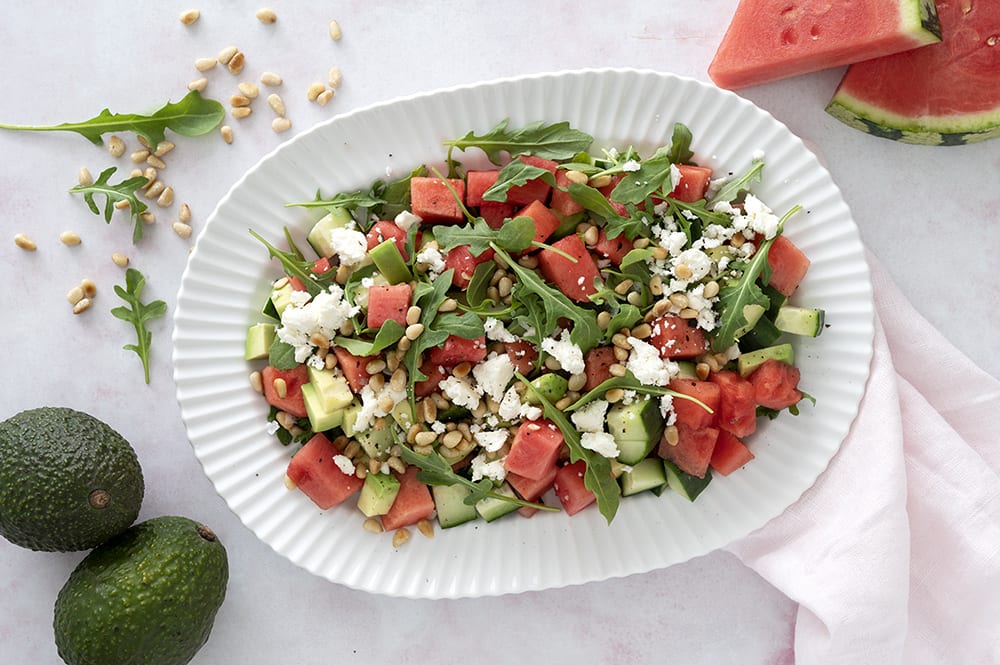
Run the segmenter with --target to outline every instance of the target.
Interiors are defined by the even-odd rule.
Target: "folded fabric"
[[[954,347],[910,305],[875,258],[869,255],[876,311],[874,350],[869,381],[855,423],[828,468],[798,502],[759,530],[726,548],[799,605],[795,625],[796,664],[904,664],[995,665],[1000,663],[1000,442],[993,414],[1000,413],[1000,381],[988,375]]]

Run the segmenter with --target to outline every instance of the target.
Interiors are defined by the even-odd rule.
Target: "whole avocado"
[[[138,516],[144,493],[143,473],[135,452],[127,440],[105,423],[86,413],[64,407],[43,407],[21,412],[0,423],[0,534],[13,543],[32,550],[65,552],[91,549],[130,526]]]
[[[77,566],[57,596],[54,611],[54,633],[59,655],[68,665],[183,665],[189,662],[208,639],[218,610],[224,600],[228,581],[228,562],[225,548],[210,528],[185,517],[166,516],[151,519],[133,526],[93,551]]]

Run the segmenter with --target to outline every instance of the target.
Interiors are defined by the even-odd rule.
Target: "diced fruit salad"
[[[270,406],[269,429],[283,444],[297,446],[285,479],[323,509],[353,500],[373,531],[390,530],[433,519],[444,529],[472,520],[561,509],[571,515],[592,505],[610,522],[623,496],[670,489],[693,501],[716,474],[729,475],[754,460],[752,437],[760,418],[796,411],[804,396],[787,334],[816,336],[824,327],[822,310],[787,303],[807,271],[809,259],[781,232],[798,207],[779,217],[751,192],[763,171],[763,159],[754,155],[745,174],[714,179],[711,168],[694,163],[688,127],[676,123],[670,143],[643,157],[632,147],[591,153],[593,137],[566,124],[534,123],[512,130],[505,120],[487,133],[447,141],[446,173],[421,166],[402,179],[296,204],[326,213],[308,231],[309,253],[299,248],[286,228],[287,251],[256,235],[283,270],[262,310],[269,320],[250,326],[245,358],[264,362],[258,386]],[[464,170],[454,151],[481,150],[489,167]]]

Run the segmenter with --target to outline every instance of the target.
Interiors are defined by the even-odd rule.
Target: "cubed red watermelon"
[[[555,242],[550,246],[575,259],[571,262],[561,254],[546,248],[538,253],[539,268],[545,278],[569,298],[578,302],[590,303],[588,296],[597,292],[596,282],[599,278],[599,271],[593,258],[578,235],[572,234]]]
[[[734,371],[723,370],[718,372],[712,372],[709,377],[710,381],[718,385],[720,389],[720,402],[716,420],[716,426],[733,434],[738,437],[743,437],[753,433],[756,428],[756,403],[754,385]]]
[[[704,353],[708,347],[704,331],[690,324],[688,320],[672,315],[665,315],[653,321],[650,343],[659,349],[661,357],[672,359],[687,359],[694,358]]]
[[[711,458],[710,464],[713,469],[723,475],[728,475],[753,460],[755,456],[749,449],[738,437],[724,430],[720,430]]]
[[[598,240],[593,250],[600,256],[609,259],[614,265],[619,266],[627,253],[633,249],[633,243],[624,234],[620,234],[614,238],[608,238],[604,229],[599,230]]]
[[[539,479],[531,479],[516,473],[508,472],[506,476],[506,480],[522,499],[526,501],[535,502],[553,485],[558,467],[554,464],[548,473]],[[536,513],[539,509],[523,506],[517,510],[522,516],[529,517]]]
[[[426,375],[428,379],[414,383],[414,395],[419,398],[425,397],[437,391],[440,383],[450,375],[443,366],[425,360],[420,366],[420,371]]]
[[[557,496],[565,511],[569,515],[574,515],[596,501],[596,495],[586,487],[584,478],[586,467],[584,460],[578,461],[558,468],[553,485]]]
[[[304,364],[288,370],[281,370],[269,365],[262,370],[262,381],[265,400],[271,405],[296,417],[307,417],[307,412],[301,390],[302,385],[309,382],[308,369]],[[284,381],[284,397],[279,394],[279,389],[275,387],[275,380]]]
[[[411,203],[412,212],[424,220],[434,222],[462,222],[465,218],[460,204],[465,203],[465,180],[453,178],[445,179],[422,176],[414,176],[410,180]]]
[[[479,214],[491,228],[498,229],[502,226],[505,220],[512,218],[516,207],[508,203],[485,201],[479,208]]]
[[[614,347],[610,346],[598,346],[587,351],[584,357],[586,380],[584,389],[590,391],[611,377],[610,369],[611,365],[616,364],[618,361],[614,353]]]
[[[767,256],[768,263],[773,271],[768,284],[786,296],[790,296],[795,292],[808,270],[811,261],[793,242],[783,235],[775,237]]]
[[[305,286],[300,278],[296,276],[288,276],[288,281],[293,291],[306,291]]]
[[[312,273],[319,275],[324,274],[332,268],[328,257],[321,257],[313,262],[311,269]]]
[[[406,314],[411,304],[412,294],[412,288],[408,282],[389,285],[372,285],[368,291],[367,324],[369,328],[379,328],[387,321],[392,320],[406,327]]]
[[[333,346],[332,348],[338,360],[338,364],[344,375],[352,391],[357,394],[361,392],[362,388],[367,385],[371,375],[366,371],[366,366],[373,358],[369,357],[355,356],[341,346]]]
[[[754,389],[755,400],[758,405],[773,409],[780,410],[798,403],[802,398],[802,394],[797,387],[800,377],[800,372],[798,368],[792,365],[772,358],[767,360],[750,374],[748,378]]]
[[[370,251],[386,239],[393,239],[400,253],[404,260],[408,260],[408,254],[405,247],[406,236],[406,232],[393,222],[389,221],[379,221],[374,224],[366,235],[368,251]]]
[[[400,488],[388,512],[381,517],[383,528],[389,531],[415,524],[423,519],[429,519],[434,513],[435,507],[429,487],[416,478],[420,470],[414,466],[409,466],[404,473],[392,472],[400,482]]]
[[[440,347],[433,347],[427,351],[426,361],[430,364],[447,367],[452,367],[462,362],[478,363],[487,357],[487,349],[485,336],[470,339],[466,339],[455,335],[450,335]]]
[[[483,198],[483,194],[492,186],[496,183],[499,175],[499,169],[493,169],[491,170],[472,170],[466,173],[466,179],[467,190],[466,197],[466,204],[471,207],[479,207],[488,204],[493,204],[498,202],[487,201]]]
[[[538,357],[537,349],[533,343],[521,340],[505,343],[506,352],[516,370],[523,375],[528,375],[534,370]]]
[[[720,431],[713,427],[707,427],[696,429],[690,427],[683,423],[676,423],[678,441],[674,446],[669,443],[665,434],[660,443],[657,450],[660,457],[672,462],[683,471],[703,479],[708,468]]]
[[[454,269],[452,281],[454,287],[462,289],[467,287],[475,270],[478,265],[492,260],[495,253],[493,249],[488,249],[478,256],[473,256],[469,250],[469,245],[460,245],[449,250],[445,257],[445,270]]]
[[[361,489],[364,481],[352,473],[345,473],[333,459],[343,453],[324,435],[318,432],[290,459],[286,474],[293,483],[321,509],[325,510],[339,504]]]
[[[714,422],[719,407],[721,392],[719,386],[711,382],[694,379],[678,379],[670,380],[669,388],[679,393],[693,397],[712,409],[712,412],[707,411],[698,404],[686,399],[675,397],[672,402],[674,412],[678,423],[683,423],[695,429],[711,426]]]
[[[530,218],[534,221],[535,227],[535,233],[533,240],[537,242],[545,242],[559,226],[560,222],[556,216],[545,204],[540,201],[536,200],[525,206],[516,212],[516,216],[525,216]],[[533,251],[533,247],[527,251]]]
[[[563,435],[556,425],[547,419],[535,421],[525,421],[519,427],[504,462],[504,466],[506,470],[534,480],[538,480],[545,477],[551,467],[555,465],[564,442]]]
[[[527,205],[534,201],[547,202],[552,186],[543,179],[539,178],[527,182],[523,185],[511,187],[507,193],[507,202],[516,205]],[[559,165],[554,161],[528,155],[522,155],[517,158],[526,164],[544,169],[555,175]]]
[[[703,198],[709,186],[713,170],[708,167],[683,164],[678,164],[677,167],[681,175],[680,181],[675,186],[669,197],[686,202],[695,202]]]
[[[569,216],[582,212],[586,209],[579,203],[564,189],[568,188],[571,183],[567,176],[567,171],[563,169],[558,169],[555,175],[555,179],[557,187],[552,190],[550,198],[550,207],[563,216]]]

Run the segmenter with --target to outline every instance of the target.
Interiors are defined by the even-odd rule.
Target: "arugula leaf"
[[[767,257],[775,238],[782,232],[785,222],[793,215],[801,210],[801,206],[795,206],[780,219],[776,235],[760,244],[735,284],[727,285],[720,290],[719,297],[721,308],[719,323],[712,341],[712,348],[716,351],[723,351],[736,342],[738,332],[748,324],[745,307],[756,305],[766,309],[770,306],[770,301],[757,283],[758,277],[766,287],[772,273]]]
[[[287,252],[278,249],[250,228],[249,233],[268,248],[269,257],[278,259],[286,275],[297,277],[311,296],[315,296],[324,291],[332,278],[331,273],[336,271],[329,271],[323,275],[318,276],[311,271],[312,262],[306,261],[301,258],[301,253],[297,249]]]
[[[421,177],[427,175],[428,171],[425,165],[420,165],[404,177],[387,183],[381,180],[375,180],[369,192],[370,198],[383,200],[381,204],[371,208],[369,212],[381,219],[393,219],[401,212],[411,210],[410,184],[413,177]]]
[[[191,137],[203,135],[213,130],[224,118],[225,110],[219,102],[202,97],[198,91],[190,91],[180,102],[173,103],[169,102],[149,115],[112,113],[106,108],[95,117],[85,121],[65,123],[49,126],[37,126],[0,124],[0,129],[23,131],[72,131],[80,134],[96,145],[102,145],[102,135],[106,133],[129,131],[145,138],[153,150],[165,139],[165,130],[169,129],[179,134]]]
[[[583,460],[585,464],[584,485],[596,495],[598,508],[609,524],[616,514],[620,501],[620,492],[618,484],[612,474],[610,460],[582,446],[580,433],[569,420],[562,411],[558,409],[520,373],[514,372],[517,379],[522,382],[542,406],[545,417],[554,423],[561,431],[570,454],[571,462]]]
[[[620,388],[628,390],[633,390],[638,393],[660,396],[669,395],[675,398],[687,399],[702,407],[710,414],[715,411],[696,398],[667,388],[647,385],[638,380],[631,371],[627,371],[625,376],[619,377],[611,377],[583,395],[575,402],[566,408],[565,412],[572,412],[588,404],[596,399],[602,398],[607,391],[616,388]]]
[[[407,390],[410,400],[411,412],[415,413],[414,384],[429,378],[419,369],[422,358],[422,353],[429,348],[443,344],[450,334],[448,330],[437,327],[435,323],[440,306],[448,297],[448,291],[452,284],[454,269],[444,271],[431,285],[420,281],[413,293],[413,304],[421,307],[421,314],[418,322],[424,325],[424,331],[411,344],[404,355],[403,362],[408,374],[408,385]]]
[[[482,320],[478,316],[469,314],[461,314],[454,312],[447,312],[439,315],[435,321],[435,326],[447,331],[449,334],[466,339],[472,340],[485,335],[485,331]]]
[[[336,336],[333,341],[336,345],[345,349],[356,356],[370,356],[378,353],[396,343],[405,333],[405,327],[394,320],[386,320],[379,329],[373,340],[369,341],[355,337]]]
[[[568,186],[567,190],[573,200],[582,206],[587,210],[608,221],[621,217],[615,209],[601,192],[591,186],[579,183],[572,183]]]
[[[146,322],[152,319],[163,317],[167,309],[166,303],[159,299],[145,304],[139,299],[145,285],[145,277],[137,270],[129,267],[126,272],[126,283],[124,289],[119,285],[114,285],[114,291],[121,299],[125,301],[127,306],[119,306],[111,310],[112,315],[133,325],[137,336],[137,344],[124,344],[123,349],[133,351],[138,355],[143,365],[145,381],[148,385],[150,381],[149,370],[149,359],[152,334],[146,327]]]
[[[384,199],[373,197],[369,192],[357,191],[346,193],[338,193],[328,199],[324,199],[318,191],[313,201],[286,203],[284,207],[326,208],[324,209],[343,208],[351,210],[361,207],[369,208],[387,203]]]
[[[472,130],[461,138],[443,142],[449,147],[448,161],[450,162],[452,150],[456,148],[463,151],[475,147],[484,151],[491,162],[498,165],[502,163],[502,151],[512,155],[524,153],[551,160],[562,161],[574,158],[576,154],[587,149],[593,141],[593,137],[581,131],[571,128],[567,121],[546,125],[541,121],[531,123],[519,129],[507,130],[509,119],[504,119],[484,135],[477,136]]]
[[[408,464],[420,468],[417,479],[428,485],[448,486],[460,485],[470,490],[470,494],[463,500],[466,505],[473,505],[486,498],[495,498],[522,506],[530,507],[548,511],[558,512],[558,508],[539,503],[533,503],[514,497],[502,494],[494,491],[492,482],[488,479],[484,478],[479,481],[473,481],[455,472],[447,461],[436,450],[428,454],[418,454],[405,445],[401,445],[401,458]]]
[[[725,183],[713,197],[708,202],[708,206],[712,207],[717,203],[723,201],[729,202],[735,200],[741,192],[748,191],[752,183],[761,181],[764,164],[763,160],[753,160],[750,167],[747,172],[737,179]]]
[[[656,192],[671,192],[673,187],[671,167],[673,163],[669,148],[661,147],[649,158],[641,162],[638,170],[629,172],[616,185],[610,196],[612,202],[640,204]]]
[[[297,362],[295,358],[295,347],[276,338],[272,343],[269,349],[268,364],[280,370],[290,370],[302,363]]]
[[[466,291],[466,302],[470,308],[478,308],[487,302],[487,292],[493,275],[496,271],[496,267],[490,262],[485,262],[477,265],[473,273]]]
[[[526,216],[519,216],[507,221],[498,229],[491,228],[483,218],[476,218],[473,224],[440,226],[435,229],[435,239],[443,252],[462,245],[468,245],[470,254],[478,257],[491,247],[493,243],[511,252],[520,252],[531,246],[535,233],[534,219]]]
[[[546,169],[525,163],[520,160],[513,160],[504,166],[500,171],[496,182],[483,193],[482,198],[488,201],[505,202],[510,188],[523,185],[532,180],[541,179],[552,186],[556,186],[555,176]]]
[[[102,215],[94,199],[94,195],[101,195],[105,197],[103,216],[106,222],[110,224],[112,215],[115,210],[114,203],[121,201],[128,201],[130,217],[133,227],[132,241],[135,245],[142,237],[144,224],[139,216],[149,208],[146,204],[138,199],[136,192],[146,185],[148,181],[144,176],[131,177],[117,184],[110,183],[110,177],[117,171],[117,167],[110,167],[100,173],[97,179],[90,185],[78,185],[71,188],[69,192],[83,194],[85,202],[93,213],[97,215]]]
[[[670,159],[673,163],[689,163],[694,154],[690,148],[693,138],[689,128],[682,123],[674,123],[670,149],[668,155]]]

